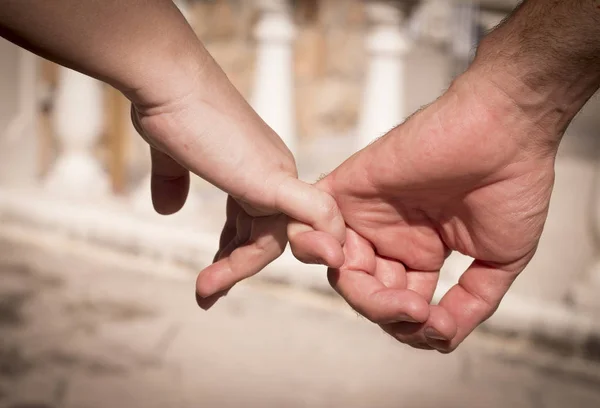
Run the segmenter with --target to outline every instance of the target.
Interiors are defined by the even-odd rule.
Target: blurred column
[[[452,3],[447,0],[421,0],[418,4],[410,19],[409,26],[411,37],[416,40],[426,41],[428,43],[445,48],[452,39],[452,27],[455,23],[453,13],[454,9]]]
[[[85,197],[106,195],[109,191],[110,184],[106,173],[95,156],[94,151],[102,135],[104,120],[103,86],[99,81],[61,66],[59,70],[53,119],[53,125],[60,147],[60,152],[46,179],[46,187],[50,190],[71,197]]]
[[[453,70],[452,74],[453,78],[464,72],[470,64],[474,56],[479,40],[479,16],[480,12],[478,3],[472,0],[462,0],[457,2],[453,5],[451,37],[451,50],[453,58]]]
[[[398,2],[390,1],[368,1],[366,7],[370,28],[366,43],[369,57],[366,78],[362,110],[358,130],[358,147],[363,148],[371,142],[402,122],[407,114],[405,105],[406,93],[405,85],[407,57],[411,43],[408,28],[404,23],[404,14]]]
[[[595,313],[600,313],[600,256],[596,255],[596,259],[588,269],[574,279],[569,296],[576,307]],[[600,234],[600,160],[596,168],[595,185],[592,191],[591,222],[596,246],[598,245]],[[579,271],[567,270],[562,273],[574,275]],[[581,214],[585,216],[590,214]]]
[[[18,186],[35,184],[39,170],[38,156],[39,146],[37,126],[38,101],[37,76],[38,60],[36,56],[1,38],[0,39],[0,184]]]
[[[294,97],[294,49],[295,29],[291,13],[291,8],[287,0],[259,0],[260,17],[255,30],[255,35],[258,43],[257,48],[256,73],[252,103],[253,107],[263,119],[284,141],[290,150],[295,154],[296,146],[296,127]]]

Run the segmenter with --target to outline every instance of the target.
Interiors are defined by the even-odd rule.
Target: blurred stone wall
[[[296,0],[294,11],[294,16],[298,31],[295,47],[296,101],[299,134],[301,138],[313,138],[323,136],[343,135],[353,130],[357,123],[366,61],[364,42],[366,30],[366,21],[363,2],[359,0]],[[192,8],[195,30],[213,56],[221,65],[233,83],[247,99],[251,97],[255,57],[255,45],[253,30],[258,14],[254,2],[245,0],[214,0],[194,2]]]

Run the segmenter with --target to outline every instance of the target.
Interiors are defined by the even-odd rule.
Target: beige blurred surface
[[[369,408],[486,407],[577,408],[600,407],[600,335],[591,328],[578,338],[571,329],[584,311],[599,316],[598,216],[599,96],[587,105],[567,133],[557,161],[557,179],[549,219],[537,256],[512,289],[523,305],[551,305],[569,313],[528,317],[539,308],[514,308],[504,327],[514,336],[477,332],[456,352],[448,356],[411,349],[391,340],[336,298],[322,293],[327,282],[317,269],[308,274],[292,259],[262,273],[272,277],[240,285],[209,313],[199,310],[194,301],[194,273],[181,264],[201,266],[218,241],[212,237],[223,224],[224,195],[195,177],[193,194],[202,211],[173,222],[142,211],[134,205],[138,188],[147,193],[148,146],[133,133],[128,117],[128,105],[113,94],[104,110],[106,130],[88,159],[99,162],[121,194],[88,201],[69,201],[49,196],[37,174],[45,174],[64,150],[52,125],[55,78],[43,69],[41,73],[40,134],[24,132],[21,139],[0,136],[0,324],[0,408],[294,407]],[[301,178],[311,182],[330,171],[354,152],[369,57],[366,46],[369,24],[363,0],[295,1],[294,83],[298,140],[297,159]],[[244,96],[252,97],[257,42],[253,33],[259,14],[253,2],[237,0],[191,1],[195,30]],[[405,56],[405,90],[401,95],[408,114],[435,99],[448,86],[453,62],[447,45],[416,41]],[[4,131],[17,112],[19,78],[23,76],[17,49],[0,40],[0,132]],[[489,0],[488,18],[497,19],[512,1]],[[12,184],[29,188],[24,192],[8,189]],[[565,335],[544,337],[539,334],[558,331]],[[195,233],[187,236],[181,228],[184,224]],[[587,297],[574,296],[583,288]]]
[[[77,256],[61,250],[52,251],[0,242],[0,407],[42,407],[87,408],[126,407],[409,407],[600,407],[600,386],[593,376],[571,376],[540,363],[544,355],[536,356],[509,343],[480,333],[472,337],[462,348],[449,356],[414,350],[396,343],[351,312],[335,298],[313,295],[290,288],[276,288],[255,283],[240,286],[210,312],[203,312],[195,306],[192,274],[177,279],[156,277],[130,270],[105,256],[103,262],[87,259],[86,251],[77,249]]]

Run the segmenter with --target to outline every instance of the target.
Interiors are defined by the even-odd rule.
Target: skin
[[[0,0],[0,35],[7,39],[44,57],[108,83],[121,91],[132,103],[132,120],[137,130],[151,147],[152,169],[152,197],[155,209],[162,214],[173,214],[184,205],[188,193],[191,171],[230,194],[229,207],[235,209],[236,222],[227,221],[225,239],[231,245],[200,278],[197,290],[201,303],[211,303],[210,295],[263,268],[280,255],[287,244],[286,227],[288,215],[315,226],[313,261],[335,266],[343,264],[342,244],[345,237],[344,222],[333,198],[312,186],[298,181],[294,157],[283,142],[250,107],[203,46],[175,5],[168,0]],[[211,278],[213,270],[226,277],[217,281]]]
[[[494,313],[508,289],[535,253],[547,215],[554,177],[554,162],[559,144],[570,121],[600,86],[600,10],[598,2],[590,0],[557,1],[551,0],[530,0],[523,3],[511,17],[484,39],[469,70],[455,81],[444,95],[400,126],[349,159],[317,185],[337,200],[347,225],[347,237],[344,249],[346,263],[340,268],[329,268],[329,282],[355,309],[398,340],[418,348],[451,352],[480,324]],[[443,263],[450,251],[458,251],[476,260],[436,306],[430,304]],[[291,223],[290,230],[292,249],[301,260],[311,249],[300,237],[311,229],[305,225]]]
[[[492,315],[512,283],[534,255],[546,218],[554,177],[554,149],[549,145],[541,149],[533,136],[525,144],[513,136],[520,134],[531,136],[532,127],[519,111],[504,100],[503,94],[490,85],[464,77],[437,101],[373,144],[348,160],[317,185],[336,198],[347,224],[347,237],[344,249],[346,261],[342,268],[329,270],[328,277],[331,284],[356,310],[400,341],[421,348],[436,348],[442,351],[451,351],[479,324]],[[451,250],[474,257],[475,261],[437,305],[430,305],[439,277],[439,271]],[[301,248],[295,251],[303,257]]]
[[[284,213],[298,220],[287,227],[295,256],[304,261],[329,264],[329,281],[350,305],[400,341],[418,347],[448,352],[454,350],[474,328],[493,313],[511,284],[534,255],[545,222],[554,175],[554,158],[563,133],[574,116],[600,85],[600,6],[596,0],[528,0],[481,44],[475,62],[441,98],[341,165],[314,188],[297,181],[294,161],[284,144],[245,103],[169,1],[151,0],[63,0],[59,3],[37,0],[0,0],[0,35],[39,54],[114,85],[132,101],[132,117],[137,129],[152,147],[154,207],[163,214],[176,212],[186,200],[190,170],[228,192],[227,218],[214,264],[201,273],[196,286],[200,305],[208,308],[236,282],[259,271],[282,252],[286,241]],[[473,264],[437,306],[429,304],[443,263],[451,249],[475,257]]]
[[[594,0],[528,0],[482,41],[473,64],[440,98],[414,115],[401,125],[350,158],[316,185],[336,199],[346,223],[345,262],[341,268],[330,268],[327,273],[331,285],[356,310],[398,340],[417,348],[451,352],[481,323],[492,315],[516,278],[534,256],[547,216],[554,178],[554,160],[562,137],[571,120],[600,86],[600,7]],[[458,251],[476,259],[436,306],[431,303],[442,265],[451,251]],[[309,261],[314,248],[310,238],[314,228],[300,222],[291,222],[288,231],[293,252],[299,260]]]

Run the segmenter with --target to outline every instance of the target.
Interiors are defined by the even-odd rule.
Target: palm
[[[344,262],[341,246],[345,230],[343,220],[332,197],[314,187],[298,180],[293,156],[279,137],[260,119],[231,87],[208,97],[200,93],[193,92],[159,109],[144,110],[139,107],[132,107],[132,120],[139,133],[151,146],[152,168],[152,197],[155,209],[161,214],[170,214],[179,210],[185,203],[189,188],[191,171],[230,194],[227,204],[227,219],[221,236],[219,249],[214,263],[201,271],[197,279],[196,292],[199,305],[208,309],[237,282],[257,273],[282,254],[287,244],[287,215],[311,224],[316,229],[308,236],[314,245],[312,253],[313,259],[326,265],[339,266]]]
[[[400,340],[418,347],[451,350],[477,325],[490,316],[506,291],[534,254],[546,217],[553,180],[553,154],[532,155],[515,140],[508,127],[487,112],[477,111],[479,105],[471,102],[468,109],[448,94],[400,127],[352,157],[321,182],[320,186],[334,196],[347,223],[346,264],[340,270],[330,270],[329,277],[332,284],[356,309]],[[476,259],[461,279],[460,284],[451,289],[438,306],[429,306],[436,287],[440,269],[452,249]],[[447,340],[436,342],[426,339],[423,332],[426,327],[435,330],[434,337]]]
[[[541,233],[551,181],[551,172],[544,179],[522,185],[516,185],[518,177],[523,179],[530,175],[515,176],[496,182],[476,181],[467,191],[453,190],[441,191],[437,188],[414,190],[409,182],[398,183],[396,191],[387,191],[374,195],[364,194],[373,186],[364,187],[354,182],[343,185],[335,181],[335,196],[344,215],[348,227],[372,243],[379,254],[401,260],[410,268],[417,270],[438,271],[449,250],[455,250],[477,259],[504,264],[509,264],[530,256]],[[453,181],[450,175],[446,183],[451,186]]]

